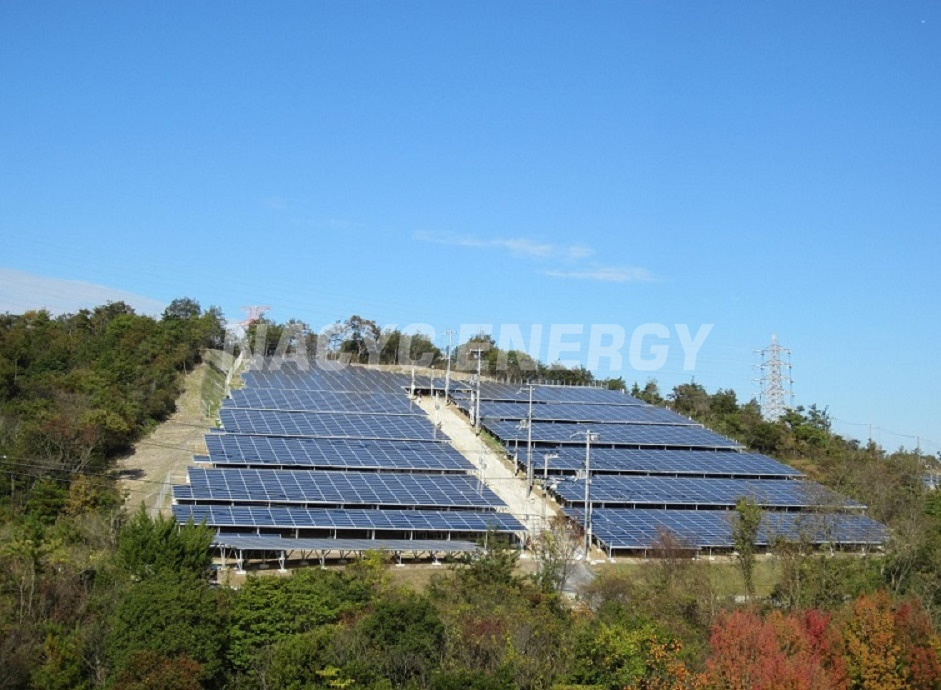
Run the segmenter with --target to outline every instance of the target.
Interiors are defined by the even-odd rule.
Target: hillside
[[[753,402],[739,404],[733,392],[682,386],[663,396],[652,383],[631,392],[646,404],[624,414],[656,415],[660,405],[782,462],[866,504],[893,532],[883,549],[850,555],[792,540],[773,544],[769,558],[756,564],[742,548],[720,566],[694,558],[681,543],[662,540],[643,563],[601,568],[598,577],[579,586],[575,603],[558,593],[572,559],[564,529],[542,530],[524,570],[516,568],[520,552],[485,534],[487,545],[423,581],[420,592],[394,583],[380,554],[368,550],[342,568],[298,568],[287,578],[249,576],[235,592],[210,585],[212,530],[123,509],[115,466],[148,474],[124,479],[145,502],[159,496],[171,467],[185,467],[209,426],[201,400],[219,387],[197,359],[205,342],[200,309],[182,309],[157,320],[111,307],[57,319],[40,313],[6,318],[0,327],[4,523],[0,532],[0,665],[8,688],[177,688],[332,687],[457,689],[777,687],[867,687],[873,677],[886,687],[936,687],[941,680],[936,628],[941,589],[940,501],[921,482],[925,457],[857,445],[830,433],[824,411],[797,409],[774,423],[762,419]],[[494,487],[517,486],[485,497],[511,505],[521,497],[522,478],[491,437],[471,433],[458,395],[445,420],[426,394],[416,412],[398,377],[386,391],[349,391],[350,381],[330,393],[333,410],[314,421],[311,410],[293,410],[295,427],[337,421],[338,404],[380,406],[361,427],[435,434],[436,421],[470,457],[444,449],[443,438],[404,438],[417,451],[436,443],[434,452],[395,454],[400,435],[368,441],[401,463],[454,463],[458,475],[481,471]],[[222,424],[276,424],[278,415],[245,407],[276,392],[255,386],[250,373]],[[507,413],[505,391],[494,397],[483,421],[502,431],[492,414],[518,420],[519,402]],[[327,400],[327,390],[292,386],[277,392],[286,399]],[[582,419],[581,403],[565,402],[539,411]],[[281,439],[257,430],[239,435],[238,447]],[[514,512],[531,518],[541,513],[538,490]],[[614,449],[616,457],[599,452],[597,468],[633,457],[631,448]],[[485,500],[475,483],[456,514]],[[412,473],[409,486],[432,488],[439,483]],[[542,435],[547,420],[534,417],[535,437],[556,442]],[[362,447],[364,440],[331,438],[333,444]],[[386,375],[375,375],[373,385],[387,386]],[[378,417],[408,416],[400,425]],[[456,486],[468,478],[454,475],[446,483]],[[563,447],[559,463],[574,463]],[[342,462],[363,464],[355,453]],[[358,508],[376,518],[382,510]],[[340,455],[324,456],[335,468]]]

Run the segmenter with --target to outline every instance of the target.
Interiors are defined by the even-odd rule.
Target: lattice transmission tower
[[[267,305],[250,305],[248,306],[242,306],[240,309],[246,313],[246,318],[242,321],[238,322],[239,325],[246,329],[253,323],[261,318],[271,307]]]
[[[759,380],[761,387],[759,401],[762,414],[766,420],[773,421],[779,419],[786,411],[789,406],[793,406],[793,380],[791,376],[792,369],[790,349],[782,347],[778,342],[776,334],[772,334],[770,347],[757,351],[761,358],[759,366],[761,373]]]

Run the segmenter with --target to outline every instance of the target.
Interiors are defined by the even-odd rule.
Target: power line
[[[920,453],[923,445],[926,444],[941,449],[941,443],[921,435],[902,433],[871,422],[857,422],[843,419],[831,416],[830,419],[841,424],[860,427],[866,427],[868,430],[868,442],[873,443],[873,432],[881,432],[897,437],[915,440],[915,449],[916,453]]]
[[[58,477],[47,474],[39,476],[25,471],[31,469],[47,473],[63,473],[75,476],[83,476],[113,480],[134,481],[162,485],[166,482],[140,477],[126,477],[116,476],[117,472],[100,472],[62,467],[51,467],[37,458],[27,458],[20,456],[0,456],[3,465],[0,465],[0,474],[15,474],[37,479],[39,478],[60,481],[72,481],[67,477]],[[8,464],[12,465],[13,469],[8,468]],[[7,462],[13,460],[12,464]]]

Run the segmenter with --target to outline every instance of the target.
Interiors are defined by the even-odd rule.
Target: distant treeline
[[[255,354],[269,355],[302,352],[309,357],[343,358],[352,363],[388,365],[415,363],[424,367],[444,369],[449,355],[422,333],[406,333],[396,328],[383,329],[373,320],[354,315],[344,321],[338,321],[319,333],[312,330],[308,324],[293,319],[281,324],[263,317],[250,325],[243,343]],[[479,352],[481,373],[493,379],[520,382],[536,381],[572,385],[595,385],[624,391],[624,378],[598,379],[583,366],[568,367],[558,363],[547,364],[533,358],[524,351],[502,349],[491,335],[481,332],[454,347],[450,354],[453,369],[476,372]]]

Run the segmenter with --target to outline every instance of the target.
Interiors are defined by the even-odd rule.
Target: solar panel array
[[[595,404],[608,406],[617,405],[646,405],[645,401],[626,395],[621,392],[602,388],[571,386],[538,385],[534,387],[532,397],[535,402],[556,403],[572,403]],[[504,402],[528,402],[530,394],[528,385],[522,388],[518,386],[503,383],[482,381],[480,387],[482,401],[486,400]]]
[[[395,394],[400,393],[410,385],[410,377],[403,374],[397,374],[334,362],[311,361],[305,366],[288,361],[266,360],[260,367],[242,374],[242,378],[248,389],[269,388],[288,390],[314,390],[344,392],[383,393]]]
[[[210,455],[208,460],[218,467],[237,466],[262,468],[269,467],[308,469],[345,469],[383,471],[454,472],[467,473],[473,470],[473,465],[448,443],[442,442],[436,443],[353,439],[287,438],[230,434],[211,434],[206,436],[206,442]]]
[[[436,440],[441,438],[434,426],[426,417],[394,415],[367,415],[327,412],[290,412],[273,410],[233,409],[224,406],[220,411],[221,426],[226,432],[266,436],[332,438],[382,439],[397,440]]]
[[[443,390],[444,379],[421,379],[362,367],[266,361],[242,376],[247,388],[234,391],[220,412],[221,426],[205,436],[209,455],[189,472],[189,484],[173,488],[177,519],[203,521],[226,534],[319,539],[426,540],[476,537],[489,530],[518,535],[525,529],[491,490],[470,475],[474,466],[456,450],[406,394],[410,390]],[[588,387],[534,386],[531,429],[528,428],[530,389],[507,384],[481,382],[481,424],[502,443],[524,469],[530,456],[537,478],[544,470],[548,486],[573,520],[582,520],[585,500],[585,438],[591,431],[591,495],[593,535],[606,550],[649,550],[665,529],[697,548],[730,548],[734,504],[744,495],[763,506],[762,544],[781,536],[802,536],[818,543],[874,544],[885,540],[885,528],[861,514],[863,507],[803,478],[797,470],[758,453],[743,452],[740,444],[673,412],[616,391]],[[452,380],[451,397],[468,416],[472,412],[472,390]],[[533,442],[531,456],[526,447],[530,432]]]
[[[490,530],[501,533],[516,533],[522,530],[520,523],[509,513],[490,511],[414,510],[336,509],[287,507],[195,505],[175,505],[173,511],[178,521],[204,522],[208,525],[231,532],[249,529],[289,531],[293,533],[310,534],[316,532],[334,534],[341,530],[345,533],[370,533],[374,531],[412,533],[418,538],[425,534],[483,534]]]
[[[730,477],[796,478],[803,475],[797,470],[759,453],[733,452],[709,450],[663,450],[659,449],[599,448],[591,448],[591,467],[593,474],[629,474],[684,475]],[[534,461],[538,468],[546,466],[549,474],[573,474],[584,468],[586,450],[582,447],[568,447],[550,450],[541,449],[536,455]]]
[[[611,424],[620,423],[679,425],[698,426],[698,424],[667,409],[650,405],[606,405],[586,403],[561,404],[533,403],[532,416],[534,421],[586,422]],[[480,407],[481,417],[495,421],[507,420],[520,421],[529,418],[529,402],[512,402],[482,401]],[[469,409],[470,399],[464,399],[457,404],[464,410]]]
[[[268,504],[472,508],[491,511],[500,500],[478,481],[467,475],[439,475],[367,473],[306,470],[213,469],[189,468],[189,485],[176,487],[174,495],[178,502],[222,502]]]
[[[470,391],[454,395],[456,405],[471,418],[476,403],[479,407],[481,425],[502,443],[523,470],[542,480],[572,519],[582,520],[585,497],[586,434],[591,433],[590,459],[593,538],[606,550],[647,550],[663,528],[687,540],[697,548],[732,548],[731,522],[737,500],[747,496],[763,507],[765,530],[793,536],[799,524],[814,523],[816,531],[811,537],[818,542],[843,542],[857,545],[875,543],[885,539],[885,528],[859,513],[864,507],[806,479],[795,469],[760,454],[745,452],[740,444],[671,411],[615,391],[585,387],[533,386],[531,407],[529,386],[481,383],[479,404]],[[819,526],[822,512],[829,512],[828,531]]]
[[[708,449],[724,448],[729,449],[741,448],[739,443],[699,426],[627,423],[588,425],[580,423],[564,423],[532,422],[532,441],[542,444],[571,445],[585,445],[585,432],[592,431],[598,434],[597,445],[671,448]],[[510,421],[489,421],[482,415],[482,425],[504,443],[528,441],[529,432],[523,425]]]
[[[798,480],[756,480],[713,478],[691,478],[650,476],[625,476],[608,474],[591,477],[590,498],[592,505],[609,506],[675,506],[734,507],[740,498],[749,498],[759,506],[779,508],[839,508],[862,507],[857,503],[841,497],[813,482]],[[555,490],[566,505],[585,505],[585,479],[570,482],[560,482]]]
[[[490,529],[517,536],[525,530],[496,495],[470,474],[474,466],[450,445],[421,409],[408,398],[411,377],[355,366],[340,367],[332,363],[307,369],[301,363],[281,361],[273,364],[267,360],[242,376],[247,387],[233,391],[219,412],[221,427],[206,435],[208,458],[188,471],[188,484],[173,487],[174,513],[179,520],[204,521],[221,532],[277,536],[390,540],[480,536]]]
[[[405,552],[464,553],[477,551],[478,547],[475,543],[456,540],[410,540],[338,539],[295,539],[269,535],[263,536],[217,535],[213,542],[213,546],[241,551],[268,552],[266,551],[303,552],[356,551],[381,550],[400,553]]]
[[[259,409],[295,411],[340,412],[418,415],[423,416],[422,411],[400,392],[397,394],[385,393],[339,392],[318,390],[288,390],[272,388],[234,390],[226,405],[230,409]]]
[[[630,509],[592,509],[592,532],[610,550],[648,550],[663,544],[665,534],[696,549],[726,549],[733,543],[732,528],[736,514],[729,511],[710,510]],[[831,513],[814,513],[764,512],[757,542],[759,546],[770,546],[776,539],[801,540],[816,544],[875,545],[884,542],[888,533],[883,525],[863,515]],[[580,510],[568,510],[573,520],[582,521],[582,515]]]

